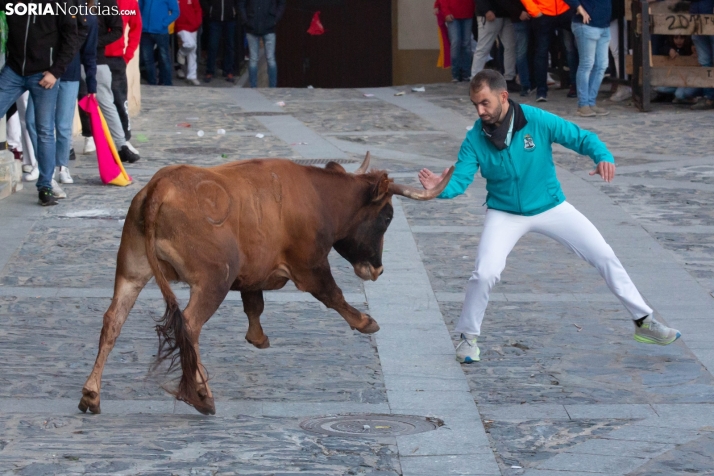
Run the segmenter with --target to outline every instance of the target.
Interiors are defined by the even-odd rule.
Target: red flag
[[[309,29],[306,31],[310,34],[315,36],[324,34],[325,30],[320,20],[320,10],[314,13]]]

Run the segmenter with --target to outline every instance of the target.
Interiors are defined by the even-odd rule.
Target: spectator
[[[137,0],[116,0],[122,19],[122,30],[124,34],[117,40],[105,47],[105,59],[112,75],[111,88],[115,104],[124,132],[127,147],[134,153],[138,154],[129,141],[131,137],[131,126],[128,105],[128,83],[126,71],[127,66],[134,56],[141,40],[142,32],[142,21]],[[133,12],[133,14],[123,14]]]
[[[706,67],[710,67],[714,66],[714,35],[692,35],[692,41],[696,49],[699,64]],[[695,14],[707,14],[711,15],[714,11],[714,0],[692,0],[690,6],[690,13]],[[714,88],[704,89],[704,100],[699,102],[690,108],[694,110],[705,110],[714,109]]]
[[[112,89],[112,73],[107,62],[106,47],[121,38],[124,34],[124,24],[121,15],[105,11],[106,15],[97,16],[98,27],[96,88],[97,94],[96,98],[110,132],[117,151],[122,162],[133,163],[141,159],[136,150],[131,150],[127,144],[125,133],[116,105]],[[84,111],[80,113],[86,118],[84,123],[87,128],[83,133],[91,133],[91,127]],[[104,5],[116,5],[115,0],[102,0]],[[89,80],[87,82],[88,93],[91,93]],[[85,70],[85,79],[88,77]]]
[[[521,0],[532,19],[532,26],[536,39],[536,45],[534,71],[537,90],[537,102],[547,101],[548,52],[554,30],[560,30],[564,35],[564,39],[567,55],[567,60],[570,71],[571,90],[568,94],[569,98],[576,96],[575,88],[577,67],[577,53],[573,44],[567,36],[571,35],[571,24],[573,12],[563,0]]]
[[[156,73],[156,65],[154,57],[154,48],[158,48],[159,58],[159,71],[161,83],[166,86],[172,85],[172,61],[169,56],[169,26],[179,17],[179,9],[177,0],[139,0],[139,6],[142,21],[141,50],[141,63],[146,72],[147,82],[152,85],[158,84]]]
[[[204,80],[207,83],[211,81],[215,75],[216,63],[221,37],[223,34],[223,52],[222,73],[226,80],[230,82],[235,82],[234,72],[235,40],[235,31],[236,21],[238,14],[238,6],[235,0],[205,0],[206,2],[203,9],[208,11],[207,15],[209,22],[209,40],[206,73]],[[255,11],[254,15],[260,13]]]
[[[681,35],[670,36],[660,52],[661,55],[666,55],[673,59],[679,56],[691,56],[693,53],[692,43],[689,37]],[[701,92],[701,88],[679,87],[657,87],[656,92],[662,94],[674,94],[673,104],[697,104],[695,96]]]
[[[181,41],[181,47],[178,52],[177,59],[179,64],[186,65],[185,77],[188,84],[199,85],[200,83],[197,78],[197,32],[201,25],[203,16],[201,5],[198,0],[179,0],[179,6],[180,14],[176,22],[175,28]]]
[[[66,198],[66,194],[57,183],[69,184],[74,183],[68,168],[72,138],[72,129],[78,94],[81,75],[81,67],[84,66],[91,95],[96,93],[96,61],[97,39],[97,18],[93,15],[76,17],[79,38],[83,41],[80,50],[75,56],[60,79],[57,103],[55,111],[56,165],[55,177],[52,181],[53,194],[58,198]],[[37,142],[37,136],[35,128],[35,102],[30,98],[26,114],[27,128],[34,147]],[[92,8],[94,2],[90,1],[87,5]]]
[[[238,0],[238,6],[248,41],[249,55],[249,78],[251,87],[257,87],[259,44],[262,37],[268,69],[269,87],[273,88],[277,86],[277,64],[275,58],[275,44],[276,40],[275,31],[276,26],[282,17],[285,10],[285,0]],[[454,67],[453,44],[452,44],[452,72]],[[453,2],[458,0],[440,0]],[[474,0],[465,0],[472,4]],[[470,13],[473,15],[473,5]]]
[[[622,101],[631,97],[632,93],[631,87],[625,84],[620,84],[620,42],[619,38],[620,34],[619,21],[624,20],[625,14],[625,0],[612,0],[612,13],[610,27],[610,50],[613,56],[615,64],[615,77],[613,81],[613,93],[609,100],[616,102]],[[626,51],[627,49],[627,32],[625,31],[623,35],[624,44],[621,47]]]
[[[44,206],[56,205],[57,201],[52,191],[51,183],[56,164],[55,149],[55,110],[59,88],[57,80],[62,75],[80,47],[76,20],[70,15],[57,11],[55,15],[34,15],[31,22],[28,15],[12,14],[8,7],[9,2],[1,0],[0,9],[6,12],[8,28],[7,49],[7,63],[0,73],[0,115],[4,115],[24,92],[28,90],[36,105],[36,124],[38,135],[37,161],[39,168],[39,177],[36,184],[38,190],[40,204]]]
[[[470,80],[471,74],[472,52],[471,44],[473,17],[475,12],[474,0],[436,0],[433,7],[444,16],[449,35],[451,63],[452,82],[466,81]]]
[[[532,24],[530,15],[524,10],[519,16],[517,21],[512,19],[515,36],[516,46],[516,66],[521,88],[520,95],[524,97],[528,96],[533,90],[530,72],[529,55],[529,49],[530,39],[532,32]]]
[[[483,70],[488,60],[490,52],[497,37],[504,48],[504,74],[509,90],[517,91],[519,89],[515,81],[516,69],[516,43],[513,22],[520,21],[521,15],[528,19],[528,14],[519,0],[476,0],[477,18],[479,24],[477,48],[473,55],[471,77]]]
[[[565,0],[576,12],[573,18],[571,28],[577,44],[579,61],[576,79],[578,103],[577,114],[583,117],[590,117],[598,115],[608,115],[610,111],[596,106],[596,99],[606,70],[608,66],[608,50],[610,39],[611,2],[607,0]]]

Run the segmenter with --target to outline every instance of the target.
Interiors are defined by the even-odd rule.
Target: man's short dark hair
[[[484,69],[475,75],[470,82],[470,92],[479,92],[484,86],[488,86],[491,91],[498,92],[507,90],[507,84],[503,75],[497,71],[489,69]]]

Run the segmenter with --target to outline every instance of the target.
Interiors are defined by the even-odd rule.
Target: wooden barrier
[[[714,35],[714,15],[699,15],[670,11],[676,2],[672,0],[648,4],[639,0],[629,0],[626,11],[629,15],[629,19],[634,19],[630,24],[634,40],[632,56],[626,56],[626,72],[631,75],[634,102],[641,111],[650,111],[650,87],[666,86],[672,87],[714,88],[714,67],[700,67],[695,57],[679,57],[672,59],[667,56],[653,56],[651,50],[651,34],[670,35]]]

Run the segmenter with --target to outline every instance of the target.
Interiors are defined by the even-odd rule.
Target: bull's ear
[[[389,191],[389,186],[392,181],[388,178],[387,174],[383,174],[379,179],[378,183],[374,187],[372,197],[372,201],[374,202],[382,200]]]
[[[347,173],[343,166],[333,161],[331,161],[326,164],[325,169],[329,170],[338,171],[343,173]]]

